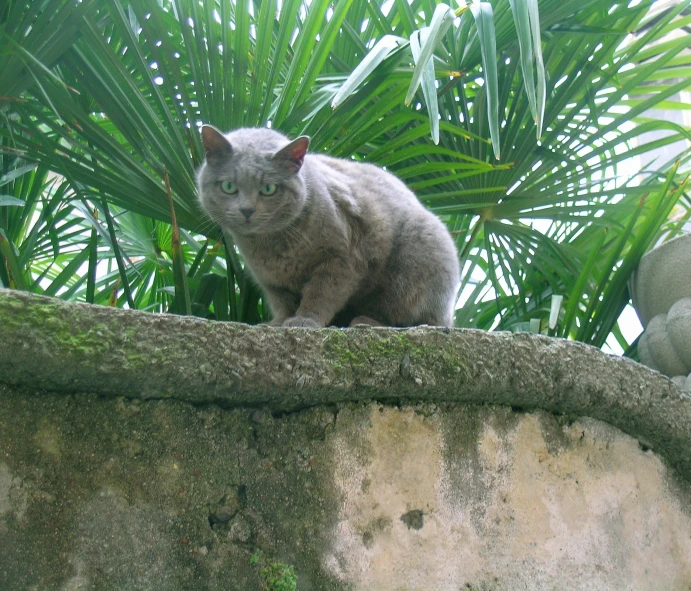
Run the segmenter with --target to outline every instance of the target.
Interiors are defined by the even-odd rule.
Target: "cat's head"
[[[201,130],[206,159],[198,174],[199,199],[203,208],[215,223],[234,234],[248,235],[255,234],[268,234],[281,231],[293,222],[302,212],[306,198],[305,181],[300,172],[309,143],[309,138],[303,136],[292,141],[276,131],[260,128],[246,128],[223,134],[211,125],[204,125]]]

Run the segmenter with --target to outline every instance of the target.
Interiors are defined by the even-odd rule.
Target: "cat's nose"
[[[243,214],[247,221],[248,220],[249,220],[252,215],[256,210],[253,208],[240,208],[240,212]]]

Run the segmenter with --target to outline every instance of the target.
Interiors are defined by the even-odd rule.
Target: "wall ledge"
[[[421,327],[406,329],[289,329],[207,321],[196,318],[154,314],[63,301],[0,288],[0,382],[29,389],[68,393],[86,392],[143,399],[173,398],[196,404],[215,404],[225,408],[266,407],[277,413],[348,401],[415,401],[502,405],[520,409],[596,418],[617,427],[662,456],[686,479],[691,481],[691,398],[664,376],[630,360],[608,355],[588,345],[530,334]]]

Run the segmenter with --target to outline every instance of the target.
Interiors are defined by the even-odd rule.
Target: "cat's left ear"
[[[291,142],[273,155],[272,159],[284,166],[292,173],[297,173],[303,165],[304,160],[309,144],[310,138],[307,136],[301,136]]]
[[[222,160],[228,158],[232,153],[232,148],[230,143],[220,131],[211,125],[204,124],[201,129],[202,141],[204,148],[207,161]]]

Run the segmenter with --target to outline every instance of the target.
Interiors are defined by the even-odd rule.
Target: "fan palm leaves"
[[[35,86],[40,92],[43,77],[55,77],[50,69],[70,50],[83,24],[83,19],[93,11],[95,0],[87,0],[77,3],[72,0],[6,0],[0,9],[0,87],[3,101],[21,100],[19,95],[30,86]]]
[[[68,296],[156,310],[189,311],[222,319],[257,321],[263,317],[260,297],[236,252],[198,208],[193,174],[203,155],[197,127],[204,121],[225,129],[268,125],[292,135],[312,135],[312,149],[373,162],[397,173],[449,226],[457,240],[464,272],[457,326],[522,328],[533,319],[546,331],[552,295],[564,296],[564,307],[553,333],[602,345],[629,299],[625,281],[643,252],[659,237],[672,207],[688,200],[681,167],[671,162],[641,178],[619,170],[625,159],[690,136],[686,128],[646,117],[651,108],[686,108],[674,95],[688,86],[688,35],[672,36],[689,22],[688,1],[650,18],[650,1],[631,6],[583,0],[523,0],[498,0],[455,9],[435,2],[296,1],[98,0],[61,13],[68,0],[45,0],[22,7],[22,27],[12,2],[0,17],[8,31],[11,21],[16,48],[0,58],[2,72],[11,59],[18,82],[1,105],[5,116],[0,132],[5,153],[15,168],[33,161],[65,178],[64,200],[82,229],[79,240],[94,257],[86,279],[74,279]],[[52,30],[50,56],[25,33],[27,21],[36,29],[51,7],[71,24],[65,37]],[[174,287],[183,262],[192,295],[188,306]],[[180,230],[180,248],[172,238],[170,197]],[[640,136],[652,131],[666,134],[644,144]],[[34,271],[22,275],[31,282]]]
[[[30,290],[47,295],[72,295],[85,280],[77,271],[89,260],[83,246],[90,236],[90,226],[79,216],[75,215],[74,208],[70,203],[71,188],[68,183],[51,176],[44,166],[28,165],[6,169],[0,180],[0,251],[6,264],[0,266],[0,281],[3,286]]]

